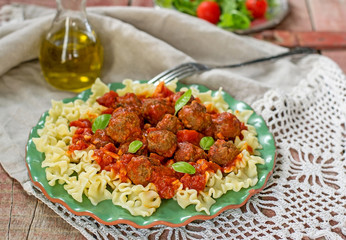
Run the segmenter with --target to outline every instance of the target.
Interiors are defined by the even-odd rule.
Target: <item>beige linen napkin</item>
[[[107,83],[114,82],[119,82],[126,78],[137,79],[149,79],[166,69],[187,61],[195,61],[213,64],[230,64],[279,53],[287,50],[268,43],[222,30],[204,21],[170,10],[160,10],[149,8],[123,7],[101,7],[87,9],[90,22],[101,38],[105,51],[105,62],[101,80]],[[51,87],[44,81],[37,58],[39,50],[41,36],[49,27],[54,16],[55,10],[31,6],[23,6],[24,21],[12,23],[0,27],[0,104],[1,108],[0,125],[0,162],[9,175],[19,181],[22,185],[29,180],[25,164],[25,148],[30,130],[37,122],[42,113],[49,109],[51,99],[58,100],[76,95],[72,93],[59,91]],[[235,98],[251,104],[262,97],[267,90],[274,88],[284,91],[290,91],[307,71],[318,56],[311,56],[301,60],[293,61],[289,58],[279,60],[231,70],[224,69],[214,70],[183,80],[187,84],[197,83],[202,84],[211,89],[217,89],[221,87]]]

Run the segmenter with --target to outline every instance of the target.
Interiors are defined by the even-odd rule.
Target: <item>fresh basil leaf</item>
[[[128,151],[128,152],[132,153],[136,153],[143,145],[143,143],[141,141],[137,140],[133,141],[132,141],[129,146]]]
[[[190,164],[186,162],[177,162],[173,164],[172,163],[172,168],[177,172],[192,174],[194,174],[196,171],[196,169]]]
[[[109,122],[111,118],[111,114],[103,114],[99,116],[95,119],[95,120],[92,126],[92,131],[95,133],[97,129],[105,129],[108,125]]]
[[[210,148],[214,143],[214,139],[212,137],[208,136],[204,137],[200,140],[200,147],[205,150],[210,150]]]
[[[192,93],[191,89],[189,89],[176,101],[175,106],[175,116],[179,110],[188,103],[192,95]]]

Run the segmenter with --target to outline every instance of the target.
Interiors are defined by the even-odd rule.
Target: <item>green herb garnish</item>
[[[133,141],[132,141],[129,146],[128,151],[128,152],[132,153],[136,153],[143,145],[143,143],[141,141],[137,140]]]
[[[101,129],[105,129],[108,125],[109,122],[111,118],[111,114],[105,114],[98,116],[95,120],[92,126],[92,130],[95,134],[96,130]]]
[[[172,163],[172,168],[177,172],[192,174],[194,174],[196,171],[196,169],[190,164],[186,162],[177,162],[173,164]]]
[[[189,89],[176,101],[175,106],[175,116],[179,110],[188,103],[192,95],[192,93],[191,89]]]
[[[210,148],[214,143],[214,139],[211,137],[209,136],[205,136],[207,137],[203,137],[200,141],[200,147],[204,150],[210,150]]]

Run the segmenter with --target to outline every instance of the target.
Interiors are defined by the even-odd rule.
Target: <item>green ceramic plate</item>
[[[264,147],[260,151],[261,157],[265,160],[265,165],[257,165],[258,173],[258,182],[255,186],[245,189],[241,189],[239,192],[229,191],[217,200],[210,210],[211,215],[195,211],[194,206],[190,206],[183,210],[174,200],[163,200],[161,205],[153,215],[149,217],[133,216],[126,210],[118,206],[113,205],[111,200],[104,201],[95,206],[84,196],[82,204],[76,201],[64,190],[63,186],[58,184],[52,187],[47,182],[44,168],[41,167],[41,163],[45,158],[44,154],[37,150],[32,138],[38,137],[37,130],[44,127],[45,119],[49,112],[43,114],[38,123],[31,131],[27,145],[27,150],[26,161],[30,177],[32,181],[45,195],[50,201],[62,204],[70,211],[77,215],[87,215],[104,224],[111,225],[122,223],[131,225],[138,228],[147,228],[161,224],[173,227],[183,226],[194,220],[201,219],[211,219],[228,209],[237,208],[245,204],[249,198],[263,189],[269,177],[272,173],[275,163],[275,145],[273,137],[269,131],[263,119],[257,114],[253,113],[248,122],[255,127],[258,133],[259,142]],[[226,101],[233,110],[239,110],[252,109],[246,104],[236,100],[227,94],[223,93]],[[90,89],[83,92],[74,98],[64,100],[64,102],[70,102],[76,99],[87,100],[91,93]],[[111,83],[110,88],[114,90],[125,87],[120,83]],[[198,85],[193,85],[202,92],[209,91],[206,87]],[[178,83],[178,89],[187,86],[182,84]]]

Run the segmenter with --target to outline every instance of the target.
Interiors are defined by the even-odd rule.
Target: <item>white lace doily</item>
[[[216,218],[206,221],[195,221],[184,227],[174,228],[159,226],[148,229],[137,229],[125,224],[110,226],[103,225],[88,217],[74,215],[61,205],[53,203],[46,199],[42,193],[31,185],[26,185],[26,190],[30,189],[32,193],[83,234],[87,239],[106,239],[110,237],[117,239],[222,239],[313,239],[320,238],[333,240],[346,238],[346,108],[346,81],[345,76],[335,64],[326,58],[320,57],[306,78],[290,93],[285,93],[275,90],[269,92],[252,106],[256,112],[263,116],[276,141],[277,151],[277,161],[273,175],[269,180],[265,189],[260,193],[254,196],[240,209],[232,209],[224,212]]]

